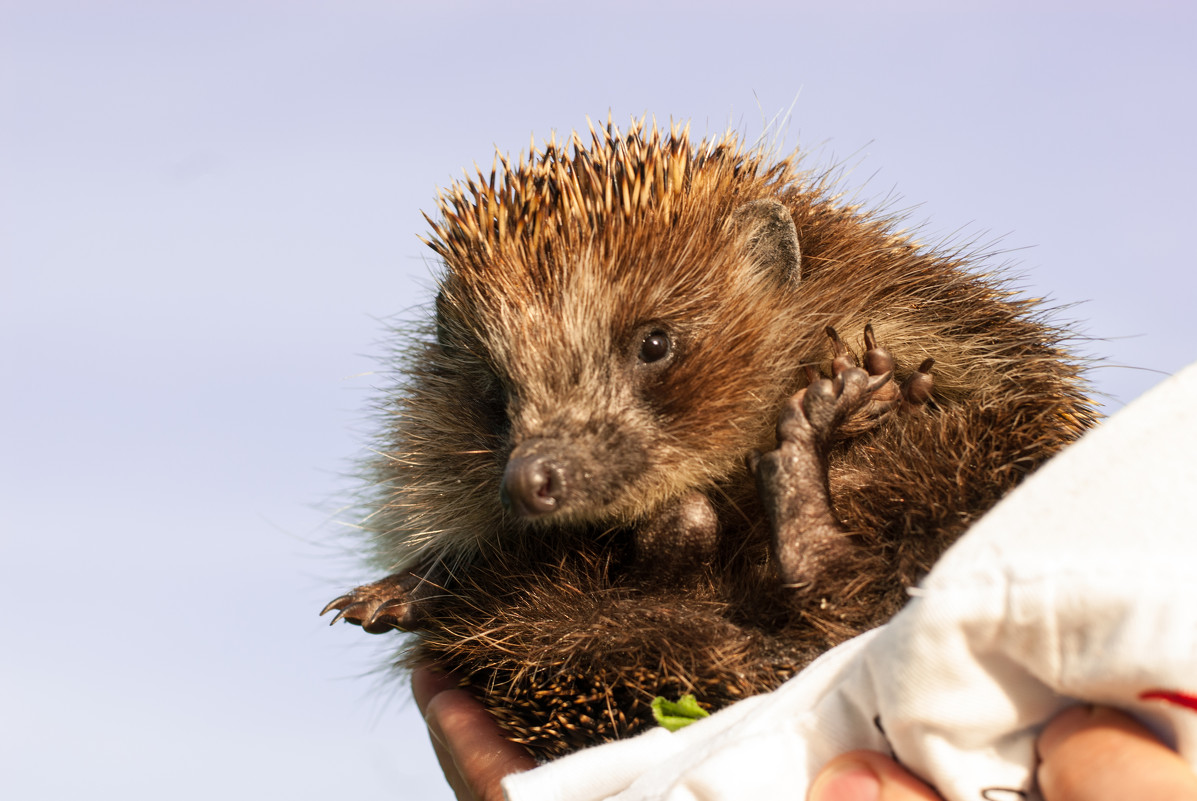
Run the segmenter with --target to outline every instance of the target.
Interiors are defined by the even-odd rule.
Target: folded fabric
[[[948,551],[893,621],[829,652],[775,692],[745,700],[672,734],[661,728],[628,740],[589,749],[503,781],[509,801],[560,801],[802,798],[817,771],[833,756],[861,747],[889,753],[952,801],[1036,799],[1034,741],[1041,727],[1063,708],[1083,701],[1115,706],[1137,716],[1197,769],[1197,530],[1190,496],[1197,493],[1197,364],[1161,384],[1054,459],[999,504]]]

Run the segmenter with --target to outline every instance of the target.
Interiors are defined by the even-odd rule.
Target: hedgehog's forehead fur
[[[550,291],[563,272],[558,255],[586,248],[603,255],[611,248],[638,238],[637,231],[658,235],[669,227],[711,234],[720,229],[735,206],[760,197],[775,196],[797,176],[792,159],[772,161],[766,148],[744,149],[733,131],[695,145],[690,142],[688,127],[663,129],[634,120],[625,135],[610,123],[601,131],[591,126],[589,148],[575,131],[566,145],[550,140],[540,151],[520,156],[515,164],[499,155],[488,176],[479,170],[476,177],[456,182],[438,198],[439,221],[430,219],[433,237],[428,243],[462,280],[492,283],[495,275],[489,265],[503,256],[518,259],[529,290]]]

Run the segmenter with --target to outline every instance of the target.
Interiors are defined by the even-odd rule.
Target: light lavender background
[[[429,252],[416,240],[437,186],[490,155],[607,115],[689,119],[698,135],[735,127],[755,137],[769,118],[792,107],[786,142],[814,150],[813,164],[855,164],[847,182],[878,201],[896,191],[929,237],[1001,239],[1028,292],[1072,305],[1093,354],[1109,361],[1092,376],[1114,410],[1194,358],[1194,89],[1197,31],[1193,4],[985,3],[749,3],[64,2],[0,2],[0,592],[6,619],[0,643],[0,797],[15,799],[448,798],[405,689],[362,676],[379,662],[378,642],[345,625],[328,630],[315,613],[336,591],[359,578],[333,518],[353,486],[343,476],[366,447],[368,407],[388,319],[428,299]]]

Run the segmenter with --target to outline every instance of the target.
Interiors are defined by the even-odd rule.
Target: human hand
[[[467,691],[459,688],[453,677],[429,666],[421,666],[414,670],[412,676],[413,694],[429,728],[429,734],[441,768],[459,801],[503,801],[500,780],[506,775],[535,767],[536,763],[523,748],[507,740],[493,718],[476,698]]]
[[[1155,798],[1173,801],[1197,801],[1197,776],[1177,754],[1157,741],[1146,728],[1122,713],[1106,708],[1073,707],[1056,717],[1044,730],[1037,744],[1041,761],[1037,773],[1038,786],[1046,801],[1120,801],[1127,798]],[[938,801],[939,795],[889,758],[876,752],[856,751],[839,756],[827,764],[816,777],[808,796],[808,801]]]

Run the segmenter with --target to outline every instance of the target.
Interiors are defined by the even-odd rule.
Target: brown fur
[[[634,124],[626,136],[613,129],[555,146],[452,187],[441,201],[430,244],[444,262],[435,326],[417,332],[401,361],[401,382],[389,402],[370,517],[374,565],[387,573],[426,576],[410,660],[434,659],[453,667],[475,687],[512,737],[545,758],[649,726],[651,697],[692,692],[711,709],[778,685],[823,650],[889,618],[946,546],[1028,473],[1081,433],[1094,419],[1075,365],[1060,349],[1062,333],[959,255],[933,252],[895,230],[894,222],[842,203],[827,183],[760,149],[743,149],[732,135],[692,146],[686,132]],[[767,522],[746,458],[775,448],[777,419],[785,400],[808,383],[806,368],[826,369],[832,355],[825,327],[834,326],[853,346],[869,323],[895,359],[899,383],[927,358],[935,359],[933,398],[923,407],[899,411],[833,446],[826,458],[832,504],[856,554],[814,592],[779,582]],[[573,473],[587,478],[560,513],[526,523],[502,508],[498,495],[508,457],[518,444],[540,436],[570,443]],[[737,208],[765,198],[779,200],[793,218],[801,248],[800,276],[785,276],[753,264],[751,234],[733,224]],[[713,550],[678,536],[644,557],[653,523],[695,490],[709,500],[719,527]],[[668,365],[648,374],[634,358],[644,331],[666,325],[675,347]]]

